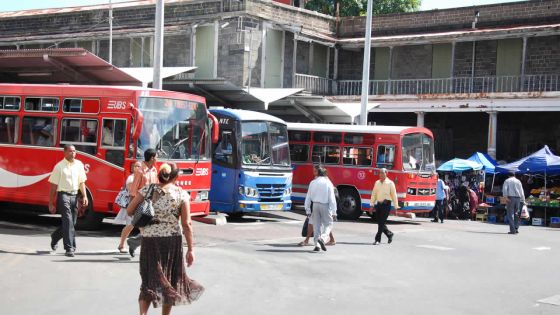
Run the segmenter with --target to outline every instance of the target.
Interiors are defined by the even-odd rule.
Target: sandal
[[[129,252],[125,249],[123,248],[125,247],[118,247],[119,254],[120,253],[127,253]]]
[[[336,241],[330,241],[325,244],[325,245],[329,246],[333,246],[336,245]]]
[[[309,243],[305,241],[301,241],[303,242],[298,243],[298,246],[308,246],[309,244]]]

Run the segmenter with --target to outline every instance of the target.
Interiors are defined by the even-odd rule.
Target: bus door
[[[211,204],[211,209],[225,212],[232,211],[236,208],[238,192],[239,171],[237,153],[237,147],[233,130],[224,130],[221,131],[218,143],[214,151],[212,159],[212,172],[210,196]]]

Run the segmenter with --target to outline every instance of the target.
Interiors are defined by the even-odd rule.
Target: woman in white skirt
[[[118,224],[123,224],[126,226],[122,230],[119,244],[118,249],[120,253],[127,253],[128,251],[124,248],[124,244],[127,238],[135,226],[131,225],[132,217],[127,214],[126,207],[123,208],[121,208],[119,212],[115,218],[114,222]],[[134,174],[139,171],[141,167],[141,163],[138,161],[131,165],[131,174],[127,178],[125,184],[126,190],[130,192],[130,186],[132,183],[134,178]]]

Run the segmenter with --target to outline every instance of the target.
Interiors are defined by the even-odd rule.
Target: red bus
[[[115,215],[119,210],[114,200],[130,171],[130,164],[137,160],[143,160],[143,151],[149,148],[156,148],[159,162],[168,161],[175,162],[181,171],[177,183],[191,194],[191,210],[194,215],[204,215],[209,213],[208,193],[210,188],[211,146],[212,131],[212,126],[216,126],[209,115],[203,97],[182,93],[134,87],[58,85],[0,84],[0,202],[38,206],[47,206],[49,187],[48,178],[55,164],[63,158],[63,145],[73,144],[78,151],[77,158],[84,163],[88,178],[86,185],[91,205],[79,225],[92,228],[96,227],[104,217]]]
[[[313,163],[321,163],[327,168],[329,177],[339,192],[338,216],[347,219],[358,219],[364,211],[371,215],[373,210],[369,206],[373,186],[378,177],[380,168],[388,168],[388,177],[395,182],[400,208],[399,213],[408,212],[430,212],[435,203],[436,177],[431,174],[435,171],[433,134],[429,129],[417,127],[382,126],[288,123],[290,155],[293,167],[293,185],[292,198],[293,202],[303,202],[308,186],[313,177]]]

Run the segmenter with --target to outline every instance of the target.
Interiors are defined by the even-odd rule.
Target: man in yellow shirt
[[[81,202],[84,208],[88,206],[88,200],[85,187],[86,176],[84,166],[82,162],[75,159],[76,153],[76,148],[72,145],[65,145],[64,150],[64,159],[56,164],[48,180],[51,184],[49,196],[49,211],[52,215],[58,211],[61,215],[61,224],[51,235],[51,249],[56,251],[58,240],[63,239],[64,248],[68,257],[74,257],[74,252],[76,248],[75,235],[75,226],[77,218],[77,212],[78,192],[80,192],[83,198]],[[56,206],[54,204],[56,195]]]
[[[380,179],[375,182],[373,190],[371,194],[370,206],[375,209],[375,214],[378,225],[378,231],[375,237],[375,241],[372,245],[376,245],[380,244],[382,233],[386,235],[388,239],[388,243],[392,243],[393,233],[386,227],[386,222],[392,206],[398,209],[398,203],[395,185],[393,181],[387,178],[387,169],[383,168],[379,171]]]

